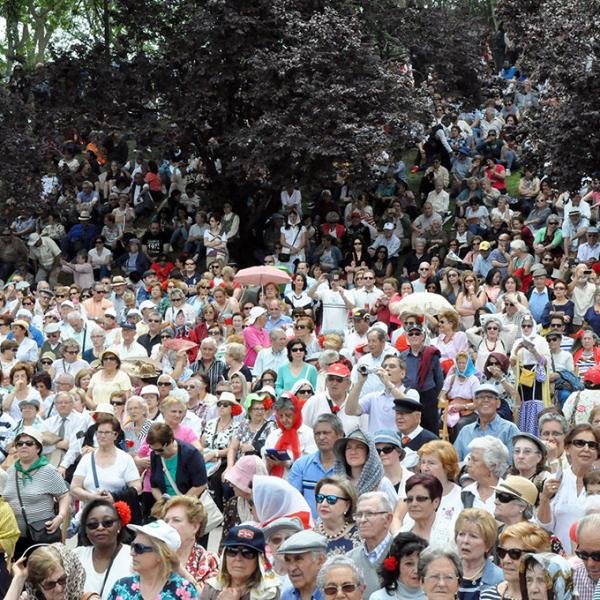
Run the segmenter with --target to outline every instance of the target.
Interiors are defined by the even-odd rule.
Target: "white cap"
[[[20,281],[16,283],[15,288],[18,291],[24,290],[29,288],[30,286],[30,284],[26,281]]]
[[[44,332],[47,334],[53,333],[60,332],[61,329],[59,324],[57,323],[50,323],[44,328]]]
[[[114,411],[114,407],[109,403],[99,403],[94,410],[90,411],[90,414],[95,414],[100,413],[105,414],[109,414],[114,416],[115,412]]]
[[[128,317],[133,316],[137,316],[141,318],[142,318],[142,314],[139,309],[133,308],[128,311],[126,316]]]
[[[109,316],[116,317],[116,312],[114,309],[109,307],[104,312],[105,316]]]
[[[140,395],[143,396],[147,394],[153,394],[159,396],[160,396],[159,390],[157,386],[155,385],[146,385],[148,386],[144,386],[141,390]]]
[[[256,319],[263,315],[267,313],[266,309],[263,309],[265,308],[258,306],[254,306],[250,311],[250,313],[248,319],[248,324],[251,325],[255,323]]]
[[[74,308],[74,304],[71,301],[67,300],[63,302],[62,302],[60,306],[62,307],[66,306],[72,308]]]
[[[35,245],[41,238],[41,236],[37,233],[33,233],[29,236],[28,241],[28,245],[31,247]]]
[[[383,225],[383,230],[394,230],[395,228],[394,224],[390,222],[388,222]]]
[[[171,550],[176,551],[178,550],[181,544],[181,539],[178,532],[172,527],[162,520],[157,520],[142,526],[136,525],[128,525],[128,527],[134,531],[142,533],[165,543]]]
[[[146,309],[156,309],[156,306],[152,301],[148,300],[144,300],[140,305],[140,311],[142,311]]]
[[[18,310],[16,314],[16,318],[20,318],[22,317],[26,318],[30,320],[33,318],[31,311],[22,308]]]

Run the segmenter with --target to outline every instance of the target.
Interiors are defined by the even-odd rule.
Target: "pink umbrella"
[[[291,280],[290,275],[286,272],[275,267],[269,266],[258,266],[240,270],[235,276],[233,280],[237,283],[247,285],[258,285],[262,287],[269,283],[280,284],[286,284]]]

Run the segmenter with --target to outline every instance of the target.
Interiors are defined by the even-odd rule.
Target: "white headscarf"
[[[288,482],[278,477],[270,476],[255,476],[253,480],[252,489],[253,500],[257,517],[263,527],[275,519],[287,516],[296,515],[303,517],[303,521],[312,521],[310,506],[301,493]]]

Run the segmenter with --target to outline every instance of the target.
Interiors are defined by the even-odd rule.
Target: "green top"
[[[170,474],[173,481],[176,482],[176,477],[178,462],[178,452],[176,452],[173,457],[164,459],[167,468]],[[171,496],[176,496],[177,492],[173,488],[170,483],[169,479],[165,475],[165,480],[166,492]]]

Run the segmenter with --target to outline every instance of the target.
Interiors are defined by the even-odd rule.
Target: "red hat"
[[[600,366],[594,366],[587,370],[583,378],[584,382],[588,382],[594,385],[600,385]]]
[[[346,378],[350,378],[350,372],[349,368],[345,365],[341,363],[337,362],[329,366],[326,374]]]

